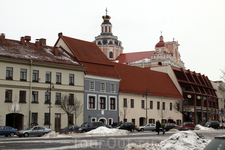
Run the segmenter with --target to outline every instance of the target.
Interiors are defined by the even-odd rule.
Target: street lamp
[[[143,94],[143,97],[146,96],[146,109],[145,107],[146,111],[146,125],[147,123],[147,118],[148,120],[147,115],[147,109],[148,111],[147,104],[147,96],[151,94],[150,90],[146,88],[146,90]]]
[[[49,108],[48,106],[49,110],[49,130],[50,128],[51,113],[51,107],[52,109],[51,102],[51,89],[54,88],[54,84],[50,82],[50,87],[47,88],[47,92],[50,93],[49,100],[48,99],[49,103]]]

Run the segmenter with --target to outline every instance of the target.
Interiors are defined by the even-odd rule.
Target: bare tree
[[[225,71],[223,70],[221,70],[222,74],[221,78],[225,81]]]
[[[164,119],[167,115],[167,111],[168,109],[167,108],[165,109],[164,110],[162,106],[160,110],[158,110],[158,115],[160,116],[161,120]]]
[[[74,100],[74,111],[75,121],[75,125],[77,123],[77,119],[82,112],[83,110],[83,105],[81,104],[81,100],[80,102],[76,97]]]
[[[173,109],[174,108],[176,112],[178,112],[182,114],[183,119],[184,121],[184,117],[186,113],[191,111],[191,106],[187,104],[187,100],[180,100],[176,101],[173,105]]]
[[[120,113],[120,117],[121,115],[123,119],[123,123],[125,119],[126,119],[127,115],[130,111],[130,108],[128,108],[129,104],[129,102],[127,102],[127,103],[124,107],[124,104],[122,105],[120,111],[121,109]]]
[[[21,110],[22,105],[19,104],[15,101],[14,103],[9,105],[8,107],[8,111],[13,114],[13,126],[15,129],[15,124],[16,118],[18,115],[18,114]]]

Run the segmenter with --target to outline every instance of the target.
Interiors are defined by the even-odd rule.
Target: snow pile
[[[52,131],[47,134],[43,135],[44,138],[54,138],[59,136],[59,133],[55,132],[56,131]]]
[[[195,127],[195,130],[203,130],[214,131],[216,129],[214,129],[210,127],[210,128],[202,126],[199,124],[198,123]]]
[[[90,131],[84,134],[89,135],[99,135],[104,136],[111,135],[109,136],[116,135],[129,135],[129,131],[125,130],[122,130],[114,128],[111,129],[106,127],[97,127],[99,128]]]
[[[180,132],[180,131],[174,128],[172,129],[171,129],[167,132]]]
[[[201,150],[205,148],[205,146],[212,140],[207,139],[203,139],[205,138],[192,131],[181,131],[183,132],[178,132],[172,135],[167,139],[164,140],[159,143],[161,144],[152,144],[146,143],[141,145],[137,145],[134,143],[128,144],[125,149],[126,150],[165,150]]]

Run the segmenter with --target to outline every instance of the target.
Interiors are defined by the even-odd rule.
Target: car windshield
[[[183,124],[185,123],[181,123],[181,126],[185,125]]]
[[[88,123],[84,123],[80,126],[83,127],[87,127],[88,125]]]
[[[210,125],[210,122],[206,122],[205,126],[206,125]]]
[[[225,148],[225,139],[221,139],[223,138],[219,139],[214,139],[203,149],[206,150],[214,150],[212,149],[220,150],[224,150]]]

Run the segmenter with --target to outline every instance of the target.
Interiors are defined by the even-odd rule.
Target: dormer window
[[[158,66],[162,66],[162,63],[160,62],[158,62]]]
[[[105,83],[101,83],[101,89],[100,87],[101,91],[105,91]]]
[[[109,52],[109,58],[113,58],[113,52]]]
[[[101,41],[98,41],[98,45],[102,45]]]

